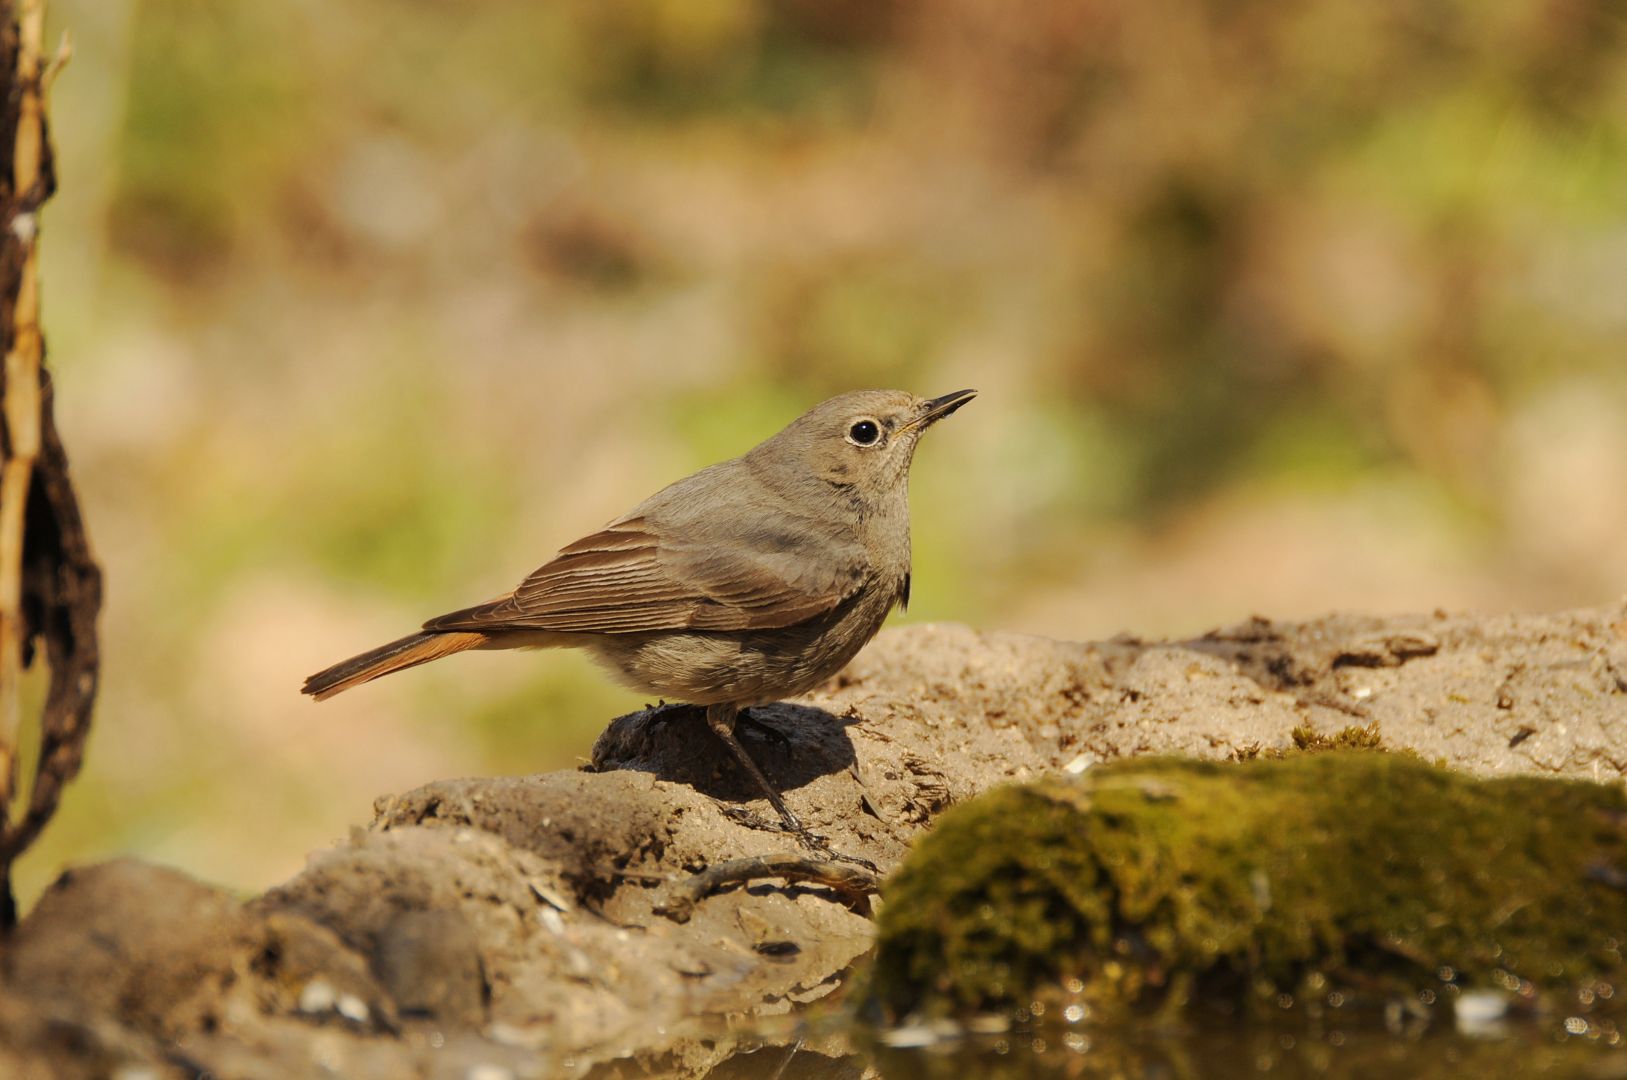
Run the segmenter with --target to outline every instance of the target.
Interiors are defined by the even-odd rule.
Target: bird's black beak
[[[919,417],[911,426],[923,428],[949,415],[978,395],[976,390],[964,389],[932,399],[927,400]]]

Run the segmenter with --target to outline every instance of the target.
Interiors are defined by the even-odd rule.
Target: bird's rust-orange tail
[[[402,638],[345,660],[307,678],[301,691],[321,701],[352,687],[391,673],[485,644],[488,639],[486,634],[475,632],[420,632]]]

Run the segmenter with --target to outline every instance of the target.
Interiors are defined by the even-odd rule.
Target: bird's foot
[[[825,860],[853,865],[874,873],[879,873],[878,867],[871,861],[862,857],[845,854],[833,848],[828,838],[809,829],[793,817],[788,821],[777,821],[743,806],[733,805],[720,805],[721,812],[729,819],[754,830],[781,833],[794,837],[804,849]]]
[[[799,822],[793,817],[790,823],[760,814],[744,806],[720,803],[719,807],[724,816],[737,823],[757,831],[784,833],[798,835],[805,831]]]
[[[783,826],[743,806],[726,805],[719,802],[718,808],[724,816],[737,823],[757,831],[783,831]]]
[[[878,867],[871,861],[859,856],[849,855],[838,851],[831,847],[830,842],[827,838],[805,829],[796,835],[803,847],[828,861],[848,864],[862,868],[873,873],[879,873]]]

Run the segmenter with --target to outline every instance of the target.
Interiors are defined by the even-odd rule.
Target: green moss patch
[[[1233,763],[1147,757],[1098,767],[1079,780],[1054,779],[992,791],[945,814],[887,885],[869,997],[888,1016],[1016,1009],[1037,1001],[1068,999],[1096,1011],[1179,1011],[1202,1005],[1233,1011],[1447,1000],[1469,988],[1492,988],[1566,1016],[1591,1015],[1613,1025],[1627,995],[1622,947],[1627,938],[1627,796],[1620,787],[1525,777],[1487,780],[1455,773],[1408,755],[1331,750]]]
[[[1394,751],[1383,740],[1378,720],[1359,726],[1348,726],[1331,735],[1319,731],[1307,725],[1300,725],[1293,728],[1290,734],[1291,745],[1287,747],[1265,747],[1258,743],[1252,743],[1235,750],[1231,760],[1246,761],[1258,759],[1274,760],[1302,753],[1320,753],[1332,750],[1367,750],[1385,752],[1397,752],[1417,757],[1416,752],[1407,747]]]

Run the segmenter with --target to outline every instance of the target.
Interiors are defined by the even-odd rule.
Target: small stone
[[[558,891],[539,879],[534,877],[528,880],[528,884],[534,894],[541,900],[559,912],[567,913],[571,912],[571,906]]]
[[[1485,1034],[1494,1032],[1499,1029],[1509,1010],[1509,1002],[1506,996],[1495,991],[1478,990],[1462,993],[1453,1003],[1455,1017],[1458,1029],[1465,1034]]]
[[[366,1003],[355,994],[345,993],[338,996],[335,1007],[340,1015],[358,1025],[367,1023],[370,1017],[370,1011]]]
[[[380,982],[403,1012],[432,1016],[448,1026],[477,1026],[485,1020],[485,980],[478,942],[472,926],[456,911],[409,911],[395,917],[381,934],[373,963]]]
[[[514,1080],[514,1074],[509,1068],[493,1063],[481,1063],[470,1067],[465,1075],[466,1080]]]
[[[938,1034],[930,1027],[924,1024],[916,1023],[894,1028],[882,1033],[881,1042],[888,1047],[896,1049],[916,1049],[932,1045],[939,1040]]]
[[[300,1011],[309,1014],[317,1014],[329,1012],[334,1008],[336,1001],[336,994],[333,987],[325,979],[313,979],[305,985],[301,992],[298,1004]]]

